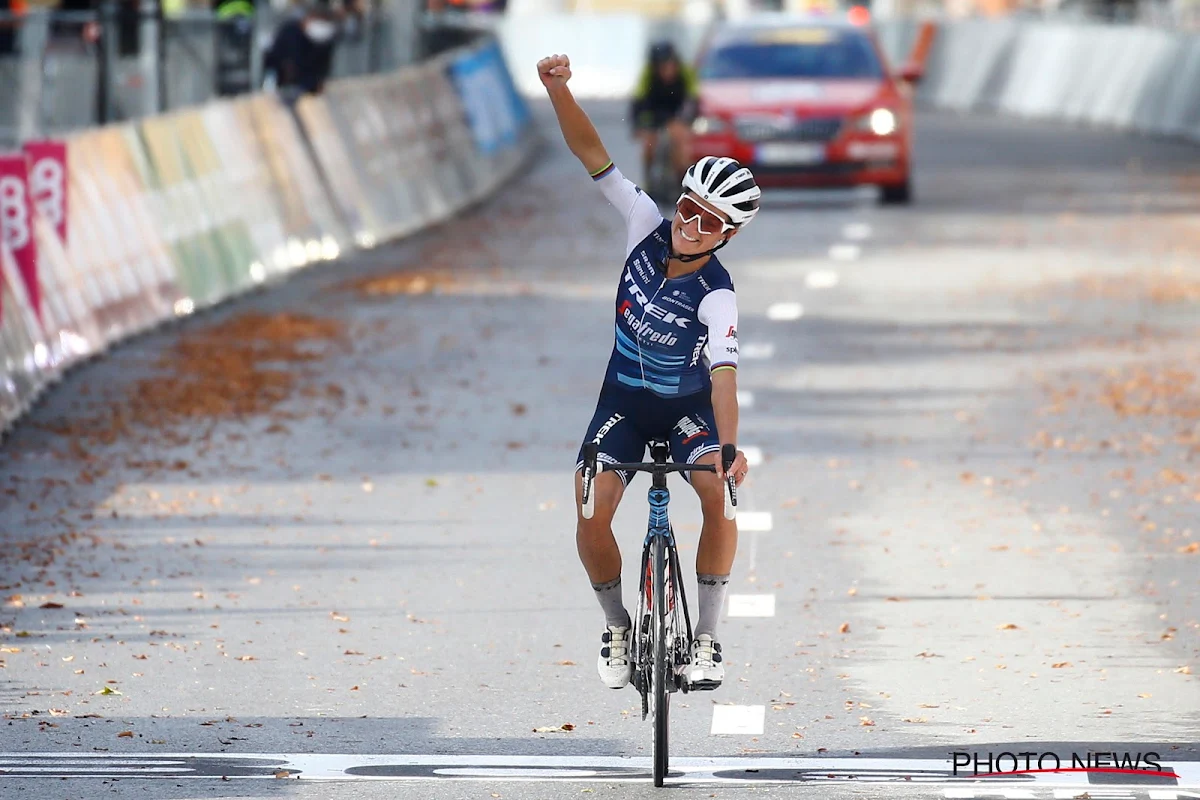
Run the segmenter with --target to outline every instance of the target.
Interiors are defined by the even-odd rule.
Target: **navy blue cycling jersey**
[[[647,390],[660,397],[677,397],[711,391],[711,371],[723,368],[736,368],[738,360],[736,299],[730,275],[714,255],[701,269],[677,278],[666,278],[663,267],[669,251],[671,222],[662,218],[654,201],[612,167],[595,177],[610,202],[625,214],[627,227],[627,257],[616,296],[615,339],[604,382],[630,390]]]

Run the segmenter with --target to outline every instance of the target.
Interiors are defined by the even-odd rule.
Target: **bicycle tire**
[[[652,604],[653,610],[653,681],[655,698],[654,703],[654,786],[662,788],[668,771],[669,719],[669,707],[670,695],[667,682],[674,674],[667,656],[667,616],[668,612],[665,583],[665,576],[667,559],[665,542],[662,537],[655,537],[653,544],[654,571]]]

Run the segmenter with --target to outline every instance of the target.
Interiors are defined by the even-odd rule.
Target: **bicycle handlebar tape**
[[[726,474],[726,483],[727,489],[724,507],[724,517],[730,521],[736,518],[737,490],[735,478],[728,472],[737,456],[736,444],[723,444],[722,449],[722,457],[723,467]]]
[[[585,519],[591,519],[594,514],[594,487],[593,483],[596,470],[598,455],[598,445],[594,442],[587,442],[584,447],[583,485],[582,489],[583,501],[582,514]]]

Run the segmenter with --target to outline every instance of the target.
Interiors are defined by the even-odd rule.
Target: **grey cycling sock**
[[[606,624],[610,626],[627,627],[631,626],[630,617],[623,604],[622,595],[621,579],[619,575],[617,578],[605,583],[593,583],[592,586],[606,617]]]
[[[728,574],[723,576],[702,574],[697,573],[699,614],[694,632],[697,636],[702,633],[706,633],[716,639],[717,626],[724,604],[729,578]]]

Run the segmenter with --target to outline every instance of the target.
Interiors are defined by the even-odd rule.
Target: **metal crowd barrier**
[[[292,108],[267,92],[212,101],[186,109],[79,131],[62,139],[27,141],[19,154],[0,157],[0,423],[5,431],[68,369],[139,333],[361,248],[369,248],[438,222],[494,191],[528,160],[538,140],[525,101],[518,95],[496,39],[490,36],[389,74],[332,80],[325,95],[305,97]]]

